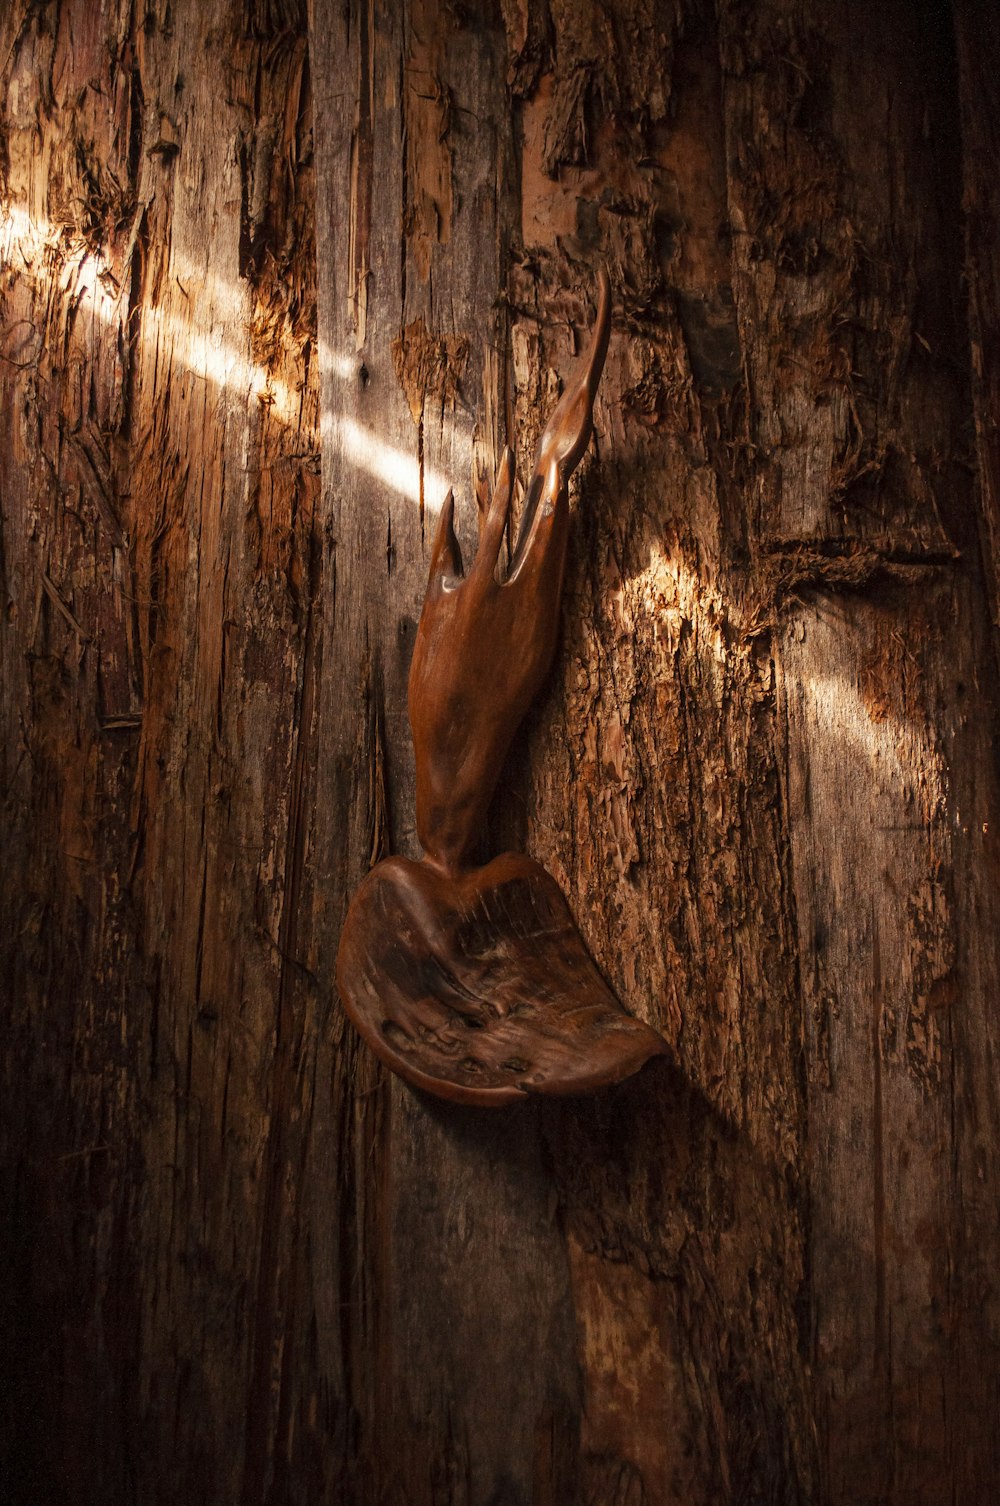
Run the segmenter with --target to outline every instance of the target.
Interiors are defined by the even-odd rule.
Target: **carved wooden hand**
[[[420,863],[392,857],[374,867],[352,900],[338,953],[337,984],[345,1007],[364,1038],[390,1067],[413,1084],[455,1101],[485,1105],[509,1103],[528,1093],[581,1094],[620,1080],[667,1047],[657,1032],[624,1012],[589,957],[560,888],[539,864],[520,854],[506,853],[479,869],[470,862],[473,848],[514,733],[551,666],[556,644],[568,529],[568,481],[591,439],[594,398],[604,365],[610,330],[610,289],[601,271],[597,318],[589,352],[575,381],[568,386],[539,441],[518,538],[505,579],[497,578],[513,485],[513,456],[506,449],[474,563],[465,576],[454,531],[452,493],[446,499],[436,536],[409,680],[409,710],[415,750],[417,832],[427,857]]]

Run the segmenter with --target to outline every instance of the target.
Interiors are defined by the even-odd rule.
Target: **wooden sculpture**
[[[610,335],[610,287],[601,271],[597,319],[588,356],[555,409],[539,442],[518,535],[504,579],[497,576],[514,481],[513,455],[506,449],[473,564],[466,576],[453,526],[454,494],[447,496],[438,526],[409,679],[409,709],[416,763],[416,826],[426,856],[418,863],[394,856],[378,864],[362,882],[350,906],[337,958],[337,986],[349,1016],[372,1049],[408,1082],[455,1102],[498,1106],[532,1093],[576,1095],[616,1083],[668,1048],[657,1032],[624,1012],[589,956],[561,890],[542,866],[522,854],[506,853],[479,868],[471,858],[512,737],[550,669],[556,645],[569,522],[568,482],[593,432],[593,405]]]

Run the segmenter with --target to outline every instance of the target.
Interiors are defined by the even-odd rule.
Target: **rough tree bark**
[[[263,1433],[274,1357],[263,1336],[273,1240],[282,1237],[281,1183],[269,1170],[284,1125],[289,1019],[316,1005],[297,939],[318,640],[316,607],[318,460],[311,124],[304,12],[292,5],[116,5],[14,5],[3,12],[3,430],[5,978],[5,1305],[18,1372],[8,1421],[16,1443],[15,1490],[34,1501],[238,1499]]]
[[[992,1008],[1000,937],[997,824],[1000,281],[993,198],[998,31],[980,4],[797,0],[332,3],[18,3],[0,20],[2,611],[4,863],[3,1260],[10,1474],[15,1500],[449,1506],[992,1502],[1000,1488],[1000,1362],[997,1055]],[[486,1113],[433,1104],[386,1077],[344,1022],[331,981],[340,925],[353,887],[384,852],[416,855],[405,684],[436,510],[453,483],[466,556],[505,441],[525,476],[604,262],[616,311],[593,448],[576,488],[561,647],[548,694],[517,740],[491,822],[490,845],[531,851],[564,887],[594,955],[627,1008],[664,1031],[677,1056],[599,1099]]]

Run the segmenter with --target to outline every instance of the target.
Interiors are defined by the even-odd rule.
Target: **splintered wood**
[[[1000,1497],[1000,1119],[995,998],[1000,965],[997,763],[1000,315],[996,180],[1000,35],[985,4],[842,0],[502,0],[502,5],[269,0],[12,0],[0,9],[0,336],[3,1052],[0,1256],[13,1497],[41,1503],[243,1506],[716,1506],[741,1502],[989,1506]],[[674,1054],[592,1100],[531,1100],[494,1115],[419,1097],[376,1062],[336,1003],[333,966],[350,897],[382,857],[419,858],[406,687],[439,514],[450,484],[461,552],[472,559],[505,442],[522,477],[575,358],[598,265],[610,270],[616,325],[595,409],[596,447],[572,484],[559,642],[551,676],[515,737],[486,824],[485,850],[531,853],[565,894],[598,971],[627,1012],[663,1035]],[[515,486],[503,566],[525,502]]]

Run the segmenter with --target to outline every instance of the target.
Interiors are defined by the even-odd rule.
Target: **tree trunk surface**
[[[0,18],[0,372],[3,883],[2,1323],[10,1391],[2,1423],[11,1500],[58,1506],[720,1506],[928,1506],[1000,1496],[1000,1102],[994,1002],[1000,950],[997,646],[1000,641],[1000,238],[996,205],[998,25],[979,0],[717,0],[438,4],[433,0],[145,0],[16,0]],[[466,560],[506,442],[526,482],[535,442],[591,324],[599,266],[610,270],[615,315],[592,447],[576,482],[557,666],[510,755],[483,851],[530,851],[563,886],[592,954],[625,1007],[663,1032],[675,1056],[596,1098],[482,1111],[432,1101],[385,1074],[345,1020],[332,982],[340,927],[354,888],[382,855],[417,856],[406,682],[437,515],[450,485]]]

